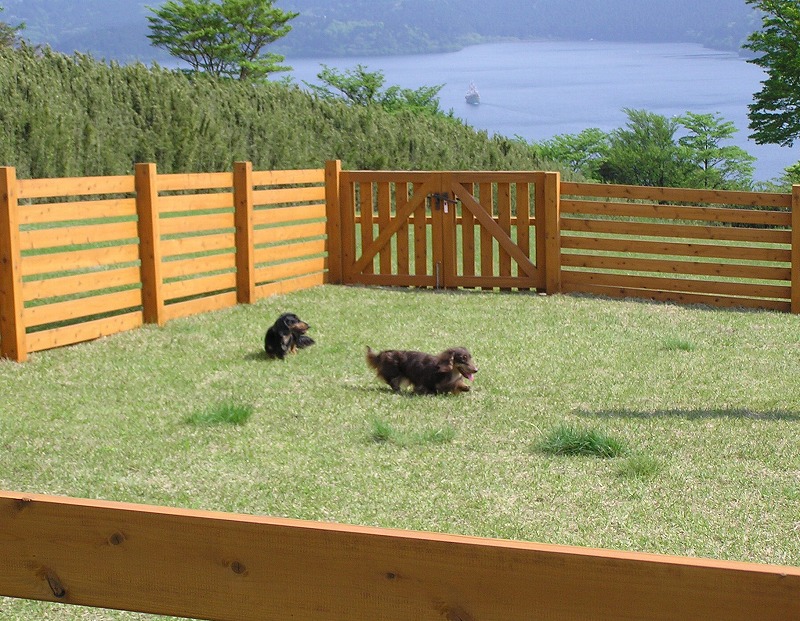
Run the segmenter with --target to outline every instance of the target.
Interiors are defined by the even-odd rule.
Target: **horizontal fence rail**
[[[0,492],[0,595],[55,602],[222,621],[316,620],[455,621],[548,619],[554,621],[670,620],[695,621],[783,621],[800,618],[800,568],[774,566],[361,527],[6,492]]]
[[[528,172],[435,172],[345,171],[339,175],[341,282],[353,284],[453,288],[536,290],[548,293],[585,293],[615,297],[636,297],[673,302],[800,312],[800,185],[790,194],[643,187],[561,182],[558,173]]]
[[[137,164],[134,176],[17,180],[14,168],[0,168],[0,356],[21,361],[31,352],[89,340],[151,323],[162,324],[169,320],[326,283],[417,287],[578,293],[800,313],[800,185],[786,194],[624,186],[561,181],[558,173],[531,171],[342,171],[338,160],[319,170],[253,171],[250,162],[238,162],[231,173],[158,174],[153,164]]]
[[[263,297],[322,284],[327,278],[326,170],[322,169],[278,171],[253,171],[250,163],[240,162],[228,173],[158,174],[154,164],[137,164],[134,176],[17,180],[14,168],[0,168],[0,355],[21,362],[29,353],[98,338],[151,323],[161,324],[172,319],[254,301]]]
[[[660,188],[638,188],[592,184],[561,183],[561,282],[563,291],[591,293],[619,297],[640,297],[657,300],[790,311],[798,286],[795,255],[800,249],[796,245],[792,195]]]

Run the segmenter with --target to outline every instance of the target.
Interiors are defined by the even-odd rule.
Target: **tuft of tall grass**
[[[370,439],[377,444],[392,444],[403,447],[433,444],[443,444],[451,442],[455,437],[455,430],[449,426],[439,427],[417,431],[406,431],[398,430],[383,419],[372,419]]]
[[[242,425],[249,419],[253,412],[252,406],[246,405],[226,403],[222,403],[193,413],[185,419],[186,424],[200,426],[209,426],[225,424],[236,425]]]
[[[682,338],[674,337],[668,337],[663,344],[663,349],[667,351],[677,351],[690,352],[696,350],[696,345],[690,341]]]
[[[373,419],[370,437],[372,441],[378,444],[387,443],[397,438],[397,432],[387,422],[380,419]]]
[[[624,478],[636,478],[645,479],[653,477],[661,470],[662,466],[660,462],[655,458],[649,455],[638,453],[627,456],[617,467],[617,475]]]
[[[539,445],[541,451],[555,455],[584,455],[605,458],[615,457],[625,453],[626,449],[622,442],[604,432],[593,429],[584,429],[572,424],[562,423],[550,431],[542,440]]]

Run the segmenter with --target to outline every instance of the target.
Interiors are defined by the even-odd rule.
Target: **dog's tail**
[[[366,352],[366,360],[369,366],[375,369],[379,369],[379,354],[375,352],[367,345]]]

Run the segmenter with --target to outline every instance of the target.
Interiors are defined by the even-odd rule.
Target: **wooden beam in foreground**
[[[782,567],[380,529],[7,492],[0,492],[0,595],[222,621],[317,620],[449,621],[520,620],[671,620],[782,621],[800,618],[800,568]]]

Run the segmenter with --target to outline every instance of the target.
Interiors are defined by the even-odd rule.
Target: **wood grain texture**
[[[674,557],[267,518],[5,492],[0,493],[0,595],[223,621],[317,620],[439,621],[443,619],[525,621],[544,619],[559,621],[595,620],[778,621],[800,618],[800,568]]]

